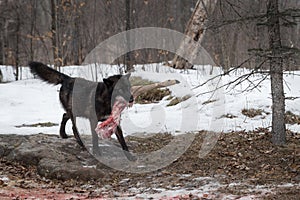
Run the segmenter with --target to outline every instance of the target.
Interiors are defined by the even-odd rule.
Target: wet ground
[[[217,134],[218,140],[209,153],[201,158],[199,154],[203,144],[211,141],[207,139],[217,133],[203,131],[195,134],[192,143],[182,156],[163,168],[154,171],[141,173],[119,171],[106,166],[89,157],[91,166],[84,166],[85,168],[94,167],[100,173],[86,171],[92,179],[81,176],[77,176],[72,179],[72,173],[67,176],[47,177],[38,165],[42,159],[35,162],[24,162],[18,157],[13,157],[7,153],[3,153],[0,162],[0,199],[113,199],[299,199],[300,189],[300,134],[288,132],[287,145],[282,147],[274,146],[270,141],[271,134],[263,128],[252,132],[237,132]],[[160,149],[174,141],[174,137],[169,134],[156,134],[150,137],[126,137],[132,152],[136,154],[150,153]],[[67,157],[75,164],[84,163],[75,161],[71,159],[85,160],[88,155],[84,149],[80,149],[72,138],[67,144],[69,150],[57,147],[56,151],[63,151],[64,155],[77,154],[77,158]],[[45,170],[62,170],[64,166],[69,167],[62,160],[57,167],[48,168]],[[52,136],[46,136],[42,134],[38,136],[32,136],[42,141],[49,137],[53,140]],[[3,145],[12,145],[6,138],[1,143],[3,150]],[[175,141],[184,140],[185,136],[179,136]],[[53,145],[59,145],[59,137]],[[14,147],[10,146],[12,155]],[[38,152],[33,155],[42,156]],[[52,150],[48,146],[50,155]],[[164,156],[172,156],[168,154]]]

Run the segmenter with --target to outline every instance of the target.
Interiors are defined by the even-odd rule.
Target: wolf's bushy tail
[[[70,77],[53,69],[42,63],[36,62],[29,62],[29,66],[31,70],[32,73],[36,75],[43,80],[49,83],[56,84],[54,85],[60,84],[65,80],[70,78]]]

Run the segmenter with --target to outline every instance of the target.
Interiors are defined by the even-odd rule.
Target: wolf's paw
[[[128,151],[124,151],[125,156],[126,156],[129,161],[134,162],[138,159],[137,158],[129,152]]]
[[[64,139],[67,139],[68,137],[68,135],[66,133],[60,132],[60,137]]]

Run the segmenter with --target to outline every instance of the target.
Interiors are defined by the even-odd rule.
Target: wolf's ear
[[[103,81],[107,86],[109,86],[113,85],[114,82],[112,80],[104,78]]]

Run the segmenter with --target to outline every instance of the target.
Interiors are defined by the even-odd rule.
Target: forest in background
[[[73,65],[81,64],[89,52],[104,40],[116,34],[129,29],[144,27],[163,27],[183,32],[196,4],[197,0],[72,0],[0,0],[0,22],[1,26],[0,33],[0,64],[4,65],[21,66],[27,65],[29,60],[36,60],[58,66]],[[266,0],[223,0],[218,2],[213,13],[210,13],[208,30],[204,36],[203,45],[217,64],[227,69],[240,64],[247,60],[245,67],[253,67],[260,63],[259,51],[268,48],[267,29],[262,20],[266,12]],[[299,18],[293,16],[293,9],[300,8],[300,1],[294,0],[280,0],[280,9],[286,13],[286,18],[281,19],[281,26],[283,46],[297,50],[300,45],[300,27]],[[168,61],[172,59],[174,54],[159,50],[149,49],[135,51],[130,53],[130,60],[136,64]],[[299,68],[299,53],[292,56],[287,56],[286,69],[294,70]],[[123,63],[125,59],[121,58],[115,62]]]

